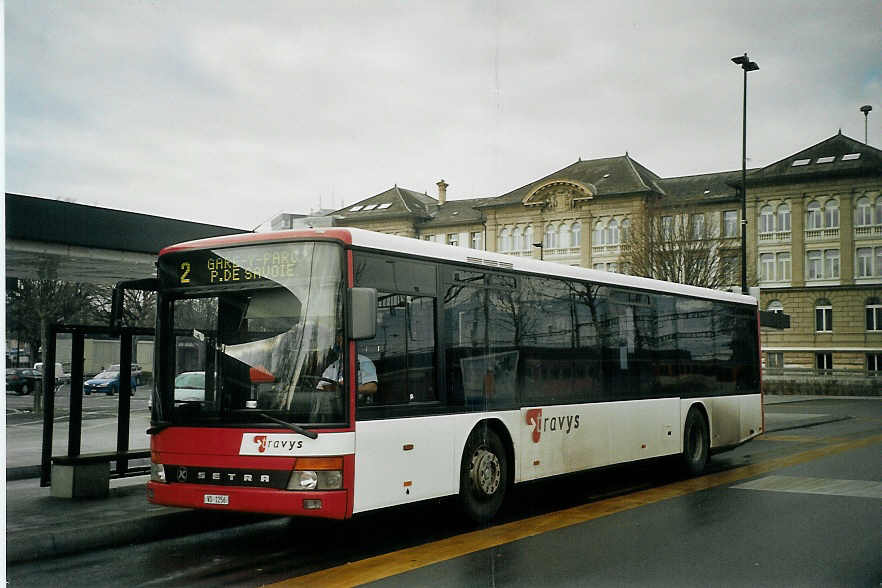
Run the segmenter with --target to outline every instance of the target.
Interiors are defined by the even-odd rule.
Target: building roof
[[[349,222],[363,220],[371,220],[401,216],[414,217],[418,219],[428,219],[431,215],[431,207],[437,205],[437,200],[424,194],[395,185],[390,189],[330,213],[333,216]]]
[[[882,151],[844,135],[839,133],[795,154],[752,172],[748,177],[748,185],[766,183],[790,182],[822,177],[841,175],[850,176],[882,173]]]
[[[701,174],[661,179],[659,183],[664,190],[665,196],[661,202],[662,206],[683,205],[699,201],[703,203],[711,203],[715,201],[726,201],[738,197],[734,186],[740,184],[741,176],[741,170]],[[752,169],[746,172],[751,173],[756,170]]]
[[[634,160],[627,153],[623,156],[597,159],[584,161],[580,160],[559,170],[500,196],[489,200],[480,206],[485,207],[501,206],[521,202],[533,189],[556,179],[563,181],[575,181],[588,186],[596,196],[623,194],[648,191],[663,193],[659,176]]]

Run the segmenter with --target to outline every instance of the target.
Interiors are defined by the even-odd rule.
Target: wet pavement
[[[51,497],[49,488],[41,488],[36,479],[9,481],[6,485],[7,564],[11,564],[115,546],[134,544],[232,526],[245,525],[268,520],[273,517],[181,509],[148,504],[145,495],[146,476],[112,481],[110,496],[104,499],[67,499]],[[815,409],[814,397],[766,397],[766,423],[767,433],[791,430],[839,421],[848,417]],[[787,406],[795,401],[804,404]]]

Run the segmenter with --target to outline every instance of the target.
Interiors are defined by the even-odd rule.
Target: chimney
[[[439,204],[441,205],[445,204],[446,200],[446,190],[449,185],[442,179],[436,184],[438,187],[438,196]]]

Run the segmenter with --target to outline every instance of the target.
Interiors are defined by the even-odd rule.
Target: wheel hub
[[[485,449],[477,449],[473,455],[470,474],[474,487],[487,496],[491,496],[498,490],[501,480],[501,470],[500,463],[495,454]]]

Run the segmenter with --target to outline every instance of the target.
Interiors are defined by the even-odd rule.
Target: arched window
[[[559,233],[559,246],[562,248],[569,248],[571,239],[570,238],[571,234],[569,225],[565,223],[562,223],[559,228],[558,235]]]
[[[791,231],[791,214],[790,207],[786,204],[781,204],[777,210],[777,231]]]
[[[581,222],[576,221],[572,227],[571,248],[581,248],[581,229],[582,227]]]
[[[533,231],[532,226],[527,226],[524,232],[524,239],[522,247],[522,250],[527,251],[531,251],[533,246]]]
[[[832,313],[832,306],[829,300],[822,298],[817,301],[815,305],[815,312],[816,332],[832,332],[833,328]]]
[[[761,208],[760,214],[759,233],[771,233],[775,231],[775,222],[774,224],[775,216],[772,206],[767,205]]]
[[[621,228],[621,237],[623,241],[628,241],[630,234],[630,222],[627,218],[622,221]]]
[[[619,245],[620,241],[619,227],[618,222],[614,219],[609,221],[607,228],[607,238],[606,243],[610,245]]]
[[[839,209],[838,202],[831,199],[826,202],[824,209],[824,226],[827,228],[839,228]]]
[[[556,226],[553,224],[548,224],[546,227],[544,248],[553,249],[558,248],[557,230]]]
[[[511,248],[510,233],[508,228],[503,228],[499,236],[499,252],[505,253],[510,252]]]
[[[882,196],[879,196],[876,200],[875,206],[874,225],[882,225]]]
[[[512,250],[514,251],[523,250],[522,243],[522,232],[520,227],[515,227],[512,233]]]
[[[822,227],[821,205],[816,201],[811,201],[806,208],[806,229],[811,230],[823,228]]]
[[[866,197],[860,197],[856,203],[855,218],[854,222],[855,226],[867,226],[872,225],[872,212],[873,212],[870,200]]]
[[[882,301],[877,297],[873,297],[868,299],[867,299],[865,308],[866,310],[866,331],[882,331]]]
[[[773,300],[768,304],[767,309],[769,312],[778,313],[783,313],[784,309],[783,308],[783,304],[778,300]]]
[[[604,227],[601,221],[598,221],[595,225],[593,236],[593,246],[599,246],[604,244]]]

